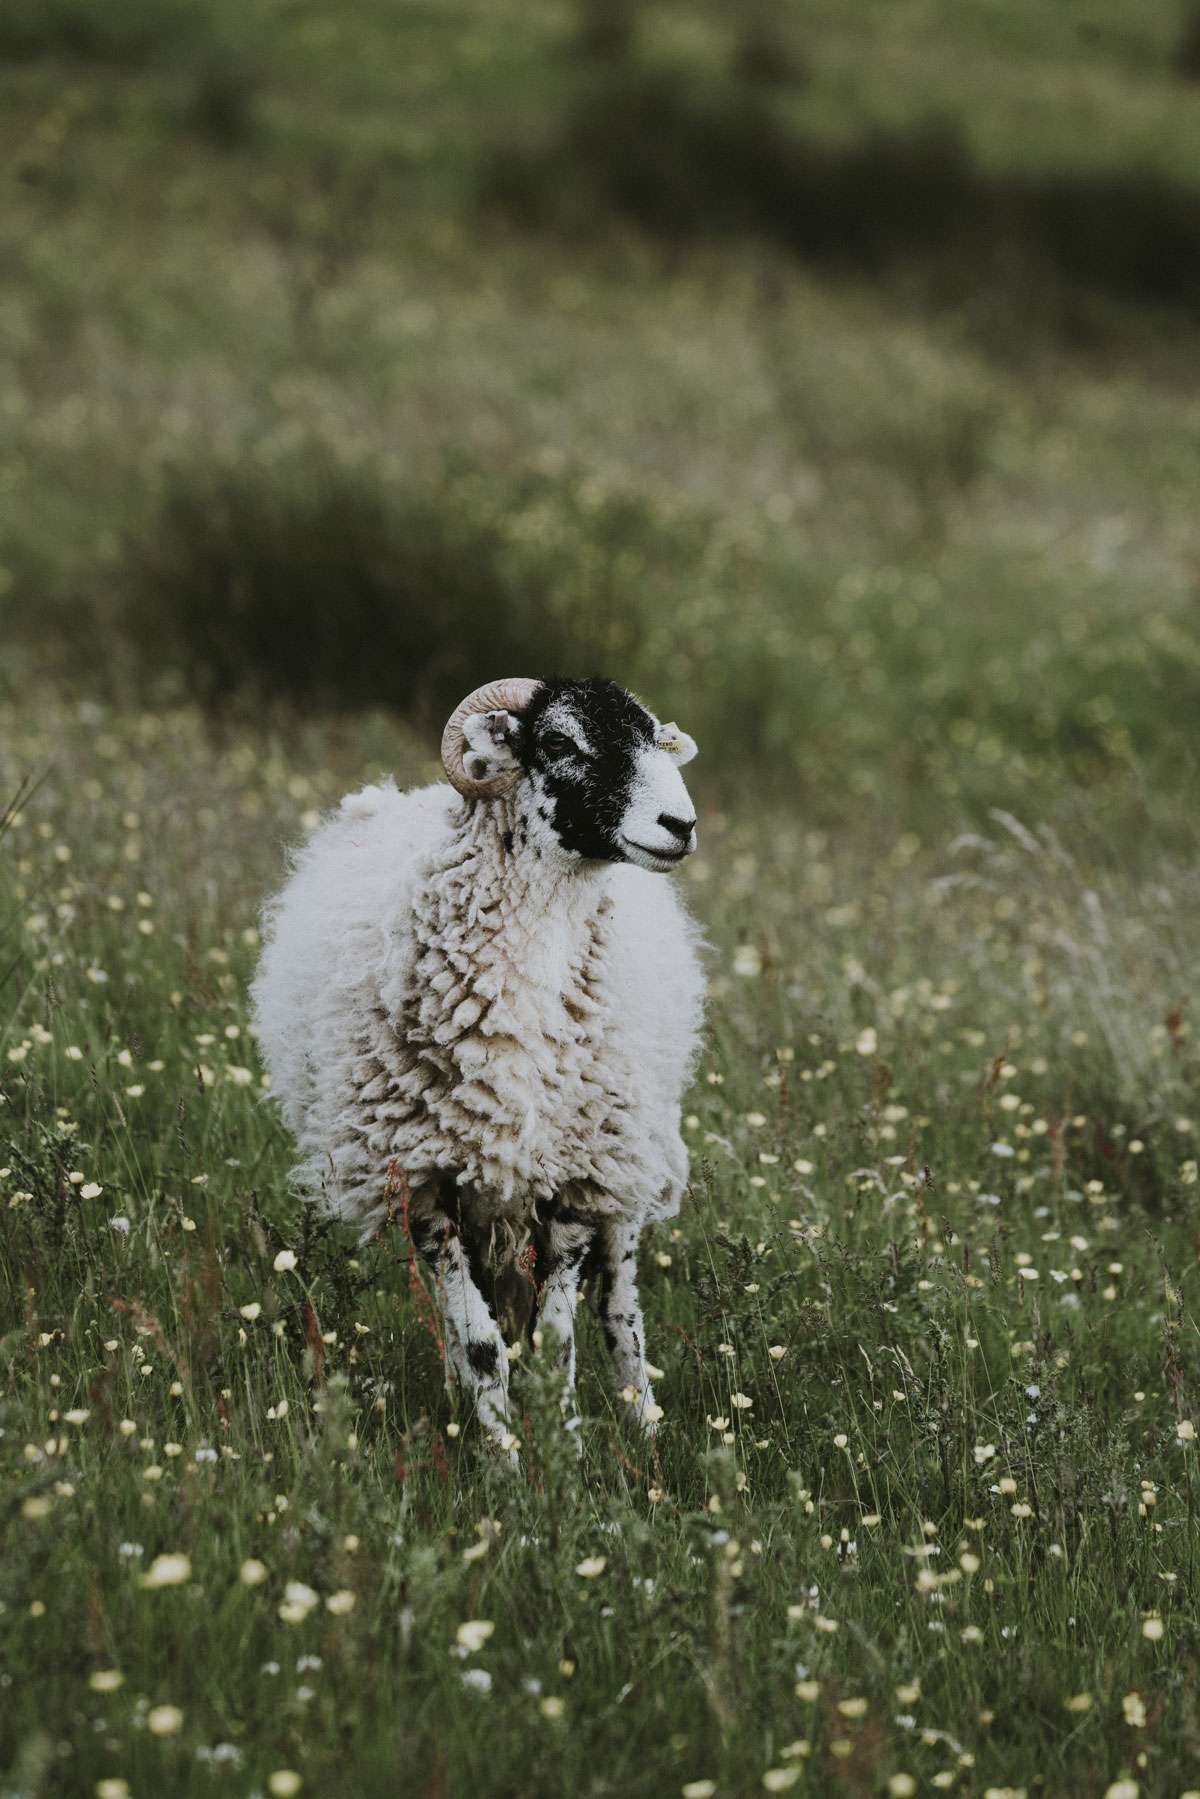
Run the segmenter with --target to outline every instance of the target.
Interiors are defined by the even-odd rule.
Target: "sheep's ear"
[[[660,727],[656,737],[657,746],[667,751],[679,766],[687,765],[696,755],[698,747],[694,740],[673,722]]]
[[[521,725],[518,716],[503,709],[474,714],[464,721],[463,730],[466,745],[463,762],[470,779],[482,782],[513,772],[519,765],[516,751]]]

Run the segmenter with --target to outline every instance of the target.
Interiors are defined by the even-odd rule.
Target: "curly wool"
[[[687,1179],[687,1154],[680,1135],[680,1099],[693,1059],[703,1003],[697,932],[669,882],[634,866],[607,864],[568,868],[540,856],[522,827],[521,796],[468,806],[442,785],[402,794],[391,783],[352,795],[299,852],[290,881],[266,912],[267,945],[252,993],[256,1027],[280,1105],[302,1153],[294,1176],[300,1188],[368,1233],[383,1218],[388,1163],[394,1159],[418,1198],[441,1171],[454,1170],[478,1221],[523,1241],[541,1203],[563,1195],[581,1216],[622,1215],[640,1220],[674,1214]]]

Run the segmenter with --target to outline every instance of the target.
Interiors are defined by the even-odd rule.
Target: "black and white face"
[[[608,679],[545,682],[527,713],[482,713],[466,725],[469,767],[496,772],[517,763],[524,777],[524,811],[531,842],[548,855],[576,861],[631,862],[659,873],[671,870],[696,849],[695,811],[679,771],[696,754],[696,743],[673,724],[664,726],[624,689]]]

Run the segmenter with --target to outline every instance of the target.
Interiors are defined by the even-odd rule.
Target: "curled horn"
[[[467,799],[490,799],[502,794],[513,784],[513,774],[507,773],[484,780],[475,780],[468,774],[465,764],[466,743],[464,729],[467,718],[477,714],[500,710],[521,714],[528,708],[542,683],[538,680],[514,677],[492,682],[473,690],[455,709],[444,728],[441,749],[443,765],[450,784]]]

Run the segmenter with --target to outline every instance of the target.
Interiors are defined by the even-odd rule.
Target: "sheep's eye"
[[[548,755],[555,758],[580,754],[578,747],[568,736],[560,732],[550,732],[542,739],[542,747]]]

